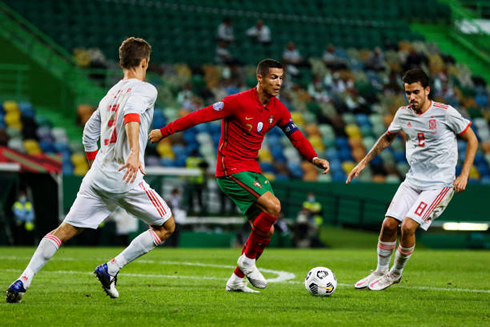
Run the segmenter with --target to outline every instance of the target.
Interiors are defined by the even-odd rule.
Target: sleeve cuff
[[[93,160],[95,159],[98,152],[98,150],[90,152],[86,152],[86,158],[89,160]]]
[[[472,124],[472,122],[470,121],[466,128],[460,133],[458,135],[460,136],[465,133]]]
[[[130,122],[135,122],[140,123],[140,116],[139,114],[131,113],[130,114],[126,114],[124,117],[124,124],[126,124]]]
[[[387,130],[387,133],[392,135],[397,134],[399,134],[399,131],[391,131]]]

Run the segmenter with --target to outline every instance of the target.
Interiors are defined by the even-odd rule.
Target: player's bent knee
[[[151,225],[152,230],[159,236],[162,241],[166,240],[169,237],[174,233],[176,227],[175,224],[173,217],[170,217],[163,225],[159,226]]]
[[[281,211],[281,204],[278,199],[277,201],[273,201],[275,202],[268,208],[268,214],[269,214],[275,217],[278,217]]]
[[[401,231],[402,235],[406,235],[406,236],[415,234],[417,227],[418,229],[419,224],[414,221],[410,219],[405,219],[403,223],[402,222]]]
[[[399,223],[400,225],[399,221],[391,217],[386,217],[383,222],[383,228],[388,230],[391,231],[396,231],[398,227]]]

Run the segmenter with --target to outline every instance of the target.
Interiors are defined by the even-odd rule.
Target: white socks
[[[400,243],[399,245],[396,252],[395,259],[394,263],[390,271],[391,274],[397,277],[401,275],[406,264],[410,258],[414,250],[415,246],[415,245],[409,248],[402,247]]]
[[[62,243],[60,239],[52,234],[48,233],[41,241],[38,246],[27,267],[19,278],[23,282],[25,289],[29,288],[33,278],[36,273],[40,271],[43,267],[58,250]]]
[[[142,233],[134,239],[126,249],[114,258],[107,263],[108,269],[108,273],[113,276],[117,274],[121,268],[143,255],[152,250],[157,246],[163,243],[159,236],[151,229]]]
[[[378,260],[378,264],[376,270],[378,272],[383,272],[383,273],[388,271],[391,258],[394,249],[395,249],[396,245],[396,241],[394,242],[383,242],[379,240],[378,243],[377,250]]]

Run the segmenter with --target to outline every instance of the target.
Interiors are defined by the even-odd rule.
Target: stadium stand
[[[398,107],[406,103],[401,92],[400,74],[407,68],[421,65],[431,74],[434,100],[451,104],[473,121],[473,127],[480,140],[480,146],[469,181],[490,184],[489,92],[486,82],[448,54],[442,53],[435,44],[424,42],[422,36],[410,29],[407,20],[449,21],[451,13],[447,5],[434,1],[400,1],[395,4],[377,0],[310,1],[288,0],[280,4],[243,1],[218,2],[214,1],[147,1],[113,0],[88,2],[77,0],[60,1],[8,0],[9,5],[73,55],[79,66],[110,71],[117,68],[117,47],[128,32],[145,38],[154,46],[150,80],[159,90],[158,107],[155,111],[153,126],[158,128],[179,117],[222,98],[255,85],[254,66],[259,59],[266,57],[280,58],[288,42],[293,40],[308,64],[297,67],[300,74],[287,76],[281,98],[290,110],[294,120],[320,155],[330,159],[332,175],[320,176],[307,165],[303,165],[298,154],[277,127],[268,135],[259,156],[262,169],[272,181],[299,178],[306,180],[345,181],[346,175],[386,129]],[[37,115],[32,105],[27,102],[4,101],[0,110],[0,128],[6,129],[9,147],[28,154],[45,153],[61,153],[64,174],[84,175],[87,169],[79,140],[70,141],[63,127],[53,126],[46,117]],[[197,151],[213,168],[220,135],[220,123],[211,123],[186,131],[147,149],[147,166],[184,167],[189,156]],[[360,180],[379,182],[400,182],[407,170],[403,141],[400,135],[391,148],[373,161]],[[217,26],[227,16],[233,16],[235,40],[229,48],[239,61],[228,65],[213,65]],[[247,38],[245,32],[259,18],[264,19],[272,31],[272,44],[260,45]],[[78,121],[82,127],[94,109],[93,104],[80,104],[77,111]],[[108,86],[107,73],[89,73],[100,86]],[[407,8],[415,3],[424,3],[428,11],[414,13]],[[458,142],[462,159],[466,143]],[[324,59],[328,48],[330,60]]]

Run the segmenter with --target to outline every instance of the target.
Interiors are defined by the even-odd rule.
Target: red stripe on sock
[[[58,248],[60,248],[62,244],[62,242],[59,238],[54,235],[50,233],[46,234],[44,237],[44,238],[51,240],[55,242]]]
[[[414,249],[413,247],[410,251],[410,249],[403,249],[400,245],[398,248],[398,252],[403,255],[408,256],[412,254],[414,250]]]
[[[156,245],[160,245],[162,241],[161,240],[159,236],[151,229],[148,230],[153,237]]]

